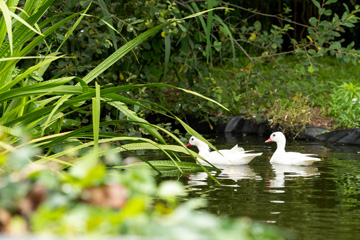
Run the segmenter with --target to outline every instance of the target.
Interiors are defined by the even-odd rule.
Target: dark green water
[[[288,140],[286,150],[307,153],[317,153],[322,160],[308,167],[300,167],[280,165],[274,166],[269,163],[269,159],[276,148],[276,143],[263,143],[268,137],[233,135],[227,135],[218,137],[210,136],[209,139],[214,138],[214,142],[218,149],[226,149],[238,144],[248,150],[254,150],[258,152],[264,152],[262,156],[256,158],[248,165],[224,169],[217,177],[221,185],[216,184],[203,173],[189,175],[185,180],[190,192],[190,198],[201,197],[207,199],[208,203],[207,211],[215,214],[236,217],[248,216],[253,219],[276,226],[286,228],[294,233],[294,239],[360,239],[360,153],[360,146],[345,146],[316,142],[295,141]]]

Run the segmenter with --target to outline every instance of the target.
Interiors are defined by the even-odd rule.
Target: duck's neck
[[[209,147],[206,143],[202,142],[199,142],[197,145],[197,146],[199,150],[199,154],[205,154],[210,152],[210,148]]]
[[[285,149],[286,141],[281,141],[283,142],[277,142],[277,147],[276,151],[279,152],[285,152]]]

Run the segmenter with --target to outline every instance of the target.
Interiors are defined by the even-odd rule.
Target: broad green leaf
[[[312,26],[316,27],[317,25],[317,19],[315,17],[311,17],[309,20],[309,22]]]
[[[355,25],[351,23],[347,22],[346,22],[341,25],[351,28],[355,27]]]
[[[336,49],[337,50],[341,48],[341,43],[339,42],[333,42],[329,47],[330,50],[335,50]]]
[[[326,11],[325,9],[324,15],[327,16],[331,16],[332,14],[332,10],[331,9],[327,9]]]
[[[325,5],[331,4],[337,2],[337,0],[327,0],[325,3]]]
[[[316,0],[312,0],[313,3],[316,7],[320,9],[321,8],[320,3]]]

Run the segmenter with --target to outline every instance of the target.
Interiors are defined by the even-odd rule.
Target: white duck
[[[230,150],[226,149],[226,150],[211,151],[208,145],[197,138],[193,136],[189,139],[189,143],[186,146],[188,147],[192,145],[196,146],[200,152],[198,154],[205,159],[210,163],[216,166],[219,165],[242,165],[247,164],[254,158],[258,156],[262,155],[262,153],[249,153],[242,148],[241,148],[236,145]],[[201,164],[208,165],[208,163],[201,158],[197,158]]]
[[[317,154],[304,154],[296,152],[287,152],[285,151],[286,139],[283,133],[281,132],[275,132],[271,134],[269,139],[265,141],[265,143],[272,142],[276,142],[277,144],[277,148],[270,160],[270,163],[275,164],[296,165],[310,165],[314,162],[317,161],[321,161],[321,159],[314,157]]]

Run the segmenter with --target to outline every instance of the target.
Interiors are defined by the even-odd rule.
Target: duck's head
[[[210,151],[210,149],[208,145],[199,139],[193,136],[191,136],[187,145],[186,146],[188,147],[193,145],[197,147],[199,150],[200,151]]]
[[[197,146],[199,142],[202,142],[200,140],[193,136],[191,136],[187,145],[185,146],[188,147],[193,145]]]
[[[286,140],[286,139],[283,133],[281,132],[275,132],[271,134],[269,139],[264,142],[266,143],[271,142],[275,142],[279,143],[284,142],[285,144]]]

